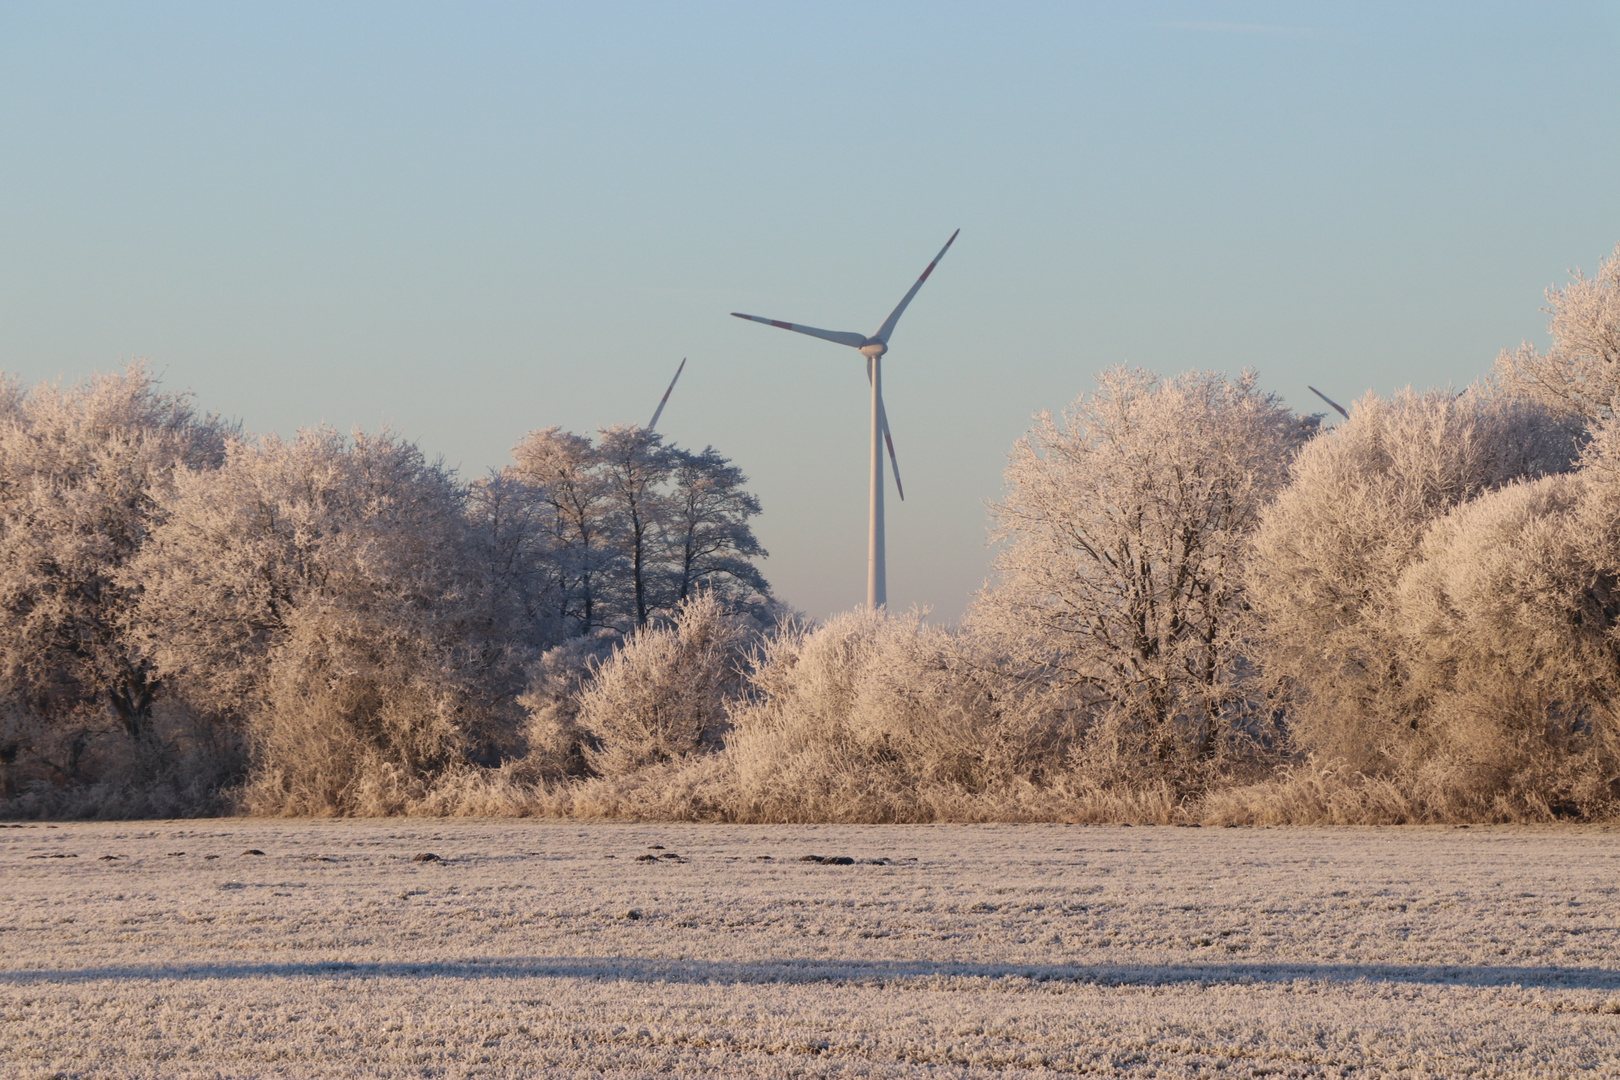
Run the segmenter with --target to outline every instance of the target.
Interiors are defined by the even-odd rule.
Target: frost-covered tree
[[[513,654],[511,632],[499,619],[459,484],[411,444],[390,434],[344,436],[323,428],[286,440],[232,441],[220,469],[178,473],[163,520],[128,576],[141,590],[146,654],[199,707],[245,720],[253,742],[256,776],[250,799],[261,809],[312,813],[398,810],[435,774],[465,760],[491,759],[518,724],[515,702],[522,656]]]
[[[1235,379],[1195,371],[1167,380],[1146,371],[1115,368],[1100,375],[1098,391],[1079,398],[1058,421],[1045,412],[1009,455],[1004,497],[992,506],[994,538],[1004,545],[994,564],[999,578],[980,595],[970,616],[973,626],[1001,636],[1027,664],[1046,670],[1091,706],[1123,758],[1139,760],[1172,780],[1190,764],[1219,756],[1249,695],[1242,643],[1240,569],[1263,503],[1284,481],[1289,459],[1314,426],[1257,388],[1252,372]]]
[[[665,554],[670,591],[676,602],[684,601],[703,588],[734,605],[753,604],[770,595],[770,588],[754,561],[768,555],[753,533],[749,520],[762,512],[758,499],[744,488],[747,480],[740,469],[709,446],[701,452],[676,451],[665,515]]]
[[[599,468],[600,460],[590,439],[554,426],[529,433],[514,449],[514,463],[504,474],[529,486],[544,504],[553,587],[547,591],[555,597],[557,617],[570,623],[575,633],[586,634],[617,622],[612,583],[616,554],[613,549],[608,485]]]
[[[1448,816],[1475,818],[1600,811],[1619,794],[1610,783],[1620,772],[1620,639],[1615,636],[1620,605],[1614,573],[1599,568],[1594,557],[1603,541],[1581,521],[1595,494],[1589,476],[1577,472],[1515,483],[1465,502],[1429,527],[1411,566],[1401,575],[1395,605],[1404,676],[1387,705],[1407,722],[1385,754],[1409,791]]]
[[[617,426],[602,430],[595,450],[607,497],[610,541],[628,577],[628,591],[635,627],[645,626],[652,611],[669,603],[660,594],[662,542],[667,530],[667,503],[662,489],[670,477],[674,457],[656,432],[639,426]]]
[[[218,465],[228,429],[215,418],[194,413],[188,395],[162,392],[146,366],[136,363],[120,374],[98,375],[72,387],[45,384],[25,394],[9,381],[0,395],[0,690],[11,703],[52,725],[95,726],[99,713],[108,713],[132,740],[147,737],[161,681],[149,658],[132,642],[132,623],[139,589],[124,579],[123,570],[143,550],[177,470],[207,471]],[[69,775],[76,771],[74,762],[58,763]]]
[[[515,462],[502,476],[525,487],[540,504],[544,557],[551,583],[542,591],[574,633],[587,635],[604,628],[626,633],[705,589],[730,607],[757,607],[769,601],[769,587],[754,562],[766,556],[749,523],[760,511],[758,499],[745,490],[743,473],[711,447],[696,453],[665,445],[658,434],[637,427],[605,428],[597,441],[552,428],[531,433],[515,450]]]
[[[1565,288],[1547,290],[1553,345],[1543,354],[1526,342],[1517,349],[1503,352],[1497,361],[1496,376],[1509,391],[1535,400],[1557,411],[1571,411],[1590,425],[1614,415],[1620,392],[1620,245],[1591,279],[1579,271]]]
[[[1408,695],[1409,667],[1397,586],[1431,525],[1452,509],[1513,481],[1568,471],[1578,452],[1579,424],[1538,402],[1477,386],[1462,393],[1405,391],[1388,400],[1370,394],[1355,405],[1348,420],[1310,442],[1295,459],[1287,486],[1265,510],[1248,565],[1247,594],[1262,629],[1254,654],[1287,696],[1289,724],[1299,745],[1330,762],[1375,775],[1397,767],[1406,755],[1412,724]]]

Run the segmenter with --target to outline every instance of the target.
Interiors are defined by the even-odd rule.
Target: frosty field
[[[758,827],[420,821],[234,821],[9,825],[0,829],[0,1077],[692,1075],[789,1076],[1410,1076],[1553,1077],[1620,1074],[1620,830],[1585,828],[1218,829],[1062,826]],[[800,860],[807,855],[856,859],[848,865]]]

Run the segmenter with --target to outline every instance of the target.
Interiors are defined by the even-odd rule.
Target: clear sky
[[[392,425],[471,477],[502,464],[525,430],[646,421],[681,356],[692,358],[659,427],[683,446],[714,445],[743,466],[763,500],[767,573],[787,602],[821,616],[864,599],[866,407],[862,361],[854,351],[726,317],[732,309],[870,334],[955,227],[962,236],[901,322],[885,370],[888,407],[909,500],[889,509],[890,604],[956,617],[988,571],[985,502],[997,494],[1005,452],[1036,409],[1059,409],[1117,361],[1165,370],[1258,368],[1264,385],[1310,412],[1309,382],[1345,402],[1369,389],[1471,382],[1504,346],[1545,339],[1542,291],[1577,266],[1594,269],[1620,238],[1620,4],[1310,3],[298,4],[0,3],[0,366],[30,382],[111,369],[134,356],[254,431]]]

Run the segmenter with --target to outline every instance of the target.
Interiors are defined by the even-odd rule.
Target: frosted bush
[[[704,592],[678,605],[670,624],[651,624],[638,630],[598,669],[579,695],[576,723],[594,742],[584,753],[591,769],[606,775],[623,775],[657,763],[679,759],[718,747],[726,725],[728,700],[741,692],[748,624],[726,610],[712,594]]]
[[[1408,725],[1403,739],[1385,753],[1416,794],[1455,817],[1519,816],[1524,812],[1593,812],[1613,798],[1608,779],[1620,772],[1613,703],[1619,690],[1612,582],[1594,566],[1579,518],[1587,479],[1577,473],[1516,484],[1475,499],[1433,524],[1399,586],[1394,610],[1404,644],[1405,672],[1396,703]]]
[[[837,616],[818,628],[790,627],[767,643],[752,679],[752,696],[733,710],[734,730],[727,740],[725,790],[715,797],[726,815],[740,820],[813,820],[892,821],[1019,811],[1020,794],[1061,774],[1074,731],[1070,716],[1036,684],[1011,678],[981,644],[923,623],[919,614],[894,616],[862,610]]]
[[[1370,394],[1357,404],[1348,420],[1310,442],[1295,458],[1288,485],[1263,512],[1246,576],[1247,596],[1261,628],[1253,653],[1284,695],[1296,745],[1350,770],[1375,774],[1401,765],[1413,736],[1404,684],[1408,677],[1407,644],[1396,591],[1402,573],[1416,558],[1424,531],[1451,509],[1514,480],[1568,471],[1576,455],[1578,426],[1540,404],[1473,387],[1463,393],[1405,391],[1388,400]]]
[[[530,667],[527,690],[517,701],[526,710],[525,756],[515,765],[527,779],[552,780],[585,775],[590,770],[584,754],[593,737],[579,725],[580,696],[599,666],[607,660],[622,639],[608,631],[593,635],[576,637],[548,650]]]

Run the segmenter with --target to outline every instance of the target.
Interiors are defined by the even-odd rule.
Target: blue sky
[[[733,310],[870,333],[955,227],[963,234],[899,326],[884,377],[908,500],[889,509],[890,601],[955,617],[988,571],[984,501],[996,496],[1005,452],[1037,408],[1061,409],[1107,364],[1259,370],[1264,385],[1310,411],[1309,382],[1346,401],[1369,389],[1471,382],[1503,347],[1545,338],[1542,290],[1600,262],[1620,238],[1620,5],[1574,4],[383,4],[0,4],[0,366],[30,381],[79,375],[143,355],[175,386],[258,430],[392,425],[471,476],[501,464],[526,429],[645,421],[680,357],[692,358],[659,427],[683,445],[714,444],[748,471],[765,505],[766,571],[787,601],[820,616],[864,598],[866,423],[862,362],[854,352],[726,317]]]

